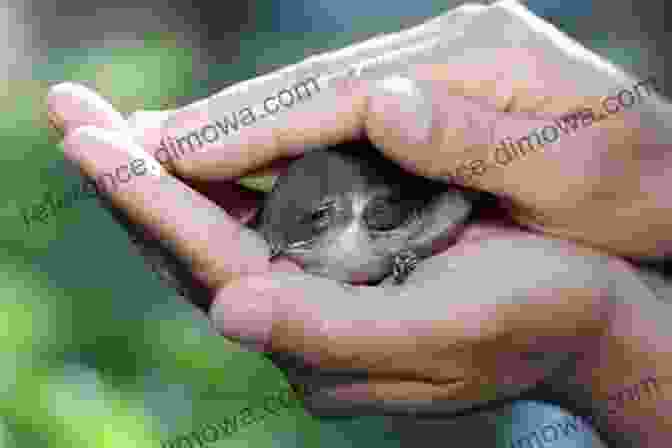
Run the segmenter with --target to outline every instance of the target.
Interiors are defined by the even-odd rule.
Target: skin
[[[256,205],[229,181],[282,157],[294,156],[311,146],[346,142],[366,135],[386,155],[411,171],[441,180],[454,170],[458,160],[483,157],[504,136],[525,135],[546,121],[544,117],[597,101],[604,87],[622,85],[628,78],[583,48],[578,53],[566,37],[536,26],[535,19],[520,14],[519,8],[506,3],[471,10],[472,18],[454,52],[472,55],[412,67],[408,77],[346,81],[274,121],[251,126],[206,150],[164,169],[156,162],[150,175],[139,177],[110,194],[112,203],[171,247],[177,256],[189,262],[195,277],[209,289],[214,300],[209,316],[219,333],[259,350],[292,354],[321,378],[330,378],[305,403],[315,413],[335,409],[354,414],[362,409],[396,411],[455,411],[519,393],[541,380],[570,398],[575,406],[597,417],[604,437],[616,446],[669,446],[671,400],[663,393],[655,400],[630,401],[614,411],[609,397],[648,376],[660,377],[664,393],[671,372],[669,305],[658,300],[617,256],[654,257],[670,252],[669,172],[672,168],[667,131],[669,105],[657,100],[611,116],[572,136],[558,140],[553,148],[472,179],[476,186],[509,201],[509,214],[471,225],[456,244],[422,263],[401,288],[346,286],[328,279],[308,275],[286,260],[269,263],[269,249],[263,239],[244,225]],[[148,157],[164,130],[182,122],[193,125],[193,111],[158,113],[142,124],[137,116],[129,124],[100,97],[69,84],[53,87],[47,102],[65,129],[65,153],[90,177],[125,163],[130,155]],[[527,46],[493,37],[492,43],[466,52],[477,39],[485,39],[498,21],[543,37]]]

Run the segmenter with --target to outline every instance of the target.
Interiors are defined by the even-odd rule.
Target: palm
[[[362,310],[363,304],[353,304],[349,318],[369,320],[370,332],[355,328],[346,338],[362,331],[360,343],[345,343],[339,349],[334,338],[328,355],[320,354],[316,360],[310,341],[305,343],[304,354],[273,348],[267,357],[286,374],[289,382],[306,393],[306,406],[317,414],[419,411],[436,412],[454,412],[490,401],[514,396],[565,368],[570,368],[573,357],[585,354],[586,336],[591,333],[599,308],[593,299],[576,292],[581,291],[594,298],[608,280],[609,273],[595,254],[558,241],[544,239],[500,222],[472,224],[465,232],[461,240],[434,257],[424,261],[399,290],[406,290],[406,294],[388,297],[385,309],[377,309],[372,317]],[[302,306],[316,306],[327,314],[328,300],[336,301],[322,279],[304,283],[306,293],[293,303],[298,315]],[[374,400],[335,400],[324,391],[361,382],[370,383]],[[444,347],[423,346],[422,338],[433,333],[436,338],[442,331],[454,335],[454,340],[446,340]],[[413,337],[419,332],[417,318],[428,322],[425,334]],[[387,329],[386,337],[367,343],[367,337],[374,338],[379,329]],[[302,336],[317,340],[325,334],[313,334],[308,328]],[[443,327],[432,328],[432,319],[444,319]],[[565,314],[565,319],[558,312],[553,323],[547,321],[554,309]],[[425,353],[408,353],[408,344]],[[340,298],[342,308],[349,305]]]

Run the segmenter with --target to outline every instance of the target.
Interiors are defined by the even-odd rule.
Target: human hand
[[[277,118],[245,129],[226,141],[171,163],[168,171],[147,159],[152,173],[111,193],[114,204],[155,234],[191,265],[194,273],[216,296],[213,317],[223,335],[262,344],[264,350],[293,353],[325,372],[365,373],[369,381],[353,387],[346,384],[337,392],[341,403],[381,402],[412,409],[440,401],[455,410],[523,389],[577,355],[601,330],[608,301],[603,293],[612,275],[594,255],[574,257],[574,248],[562,249],[542,239],[512,231],[485,233],[502,239],[465,240],[449,251],[429,261],[403,289],[350,288],[300,274],[293,266],[267,263],[268,250],[258,237],[239,224],[249,214],[237,212],[241,193],[228,181],[280,157],[296,155],[311,145],[338,143],[365,134],[389,155],[411,170],[434,177],[463,149],[485,152],[486,144],[478,145],[479,130],[491,130],[470,117],[488,116],[488,104],[497,123],[511,123],[509,129],[537,124],[532,118],[507,121],[499,112],[553,112],[545,109],[525,109],[559,103],[532,101],[528,89],[514,96],[521,78],[509,85],[512,92],[501,102],[499,78],[488,87],[482,78],[471,88],[462,79],[475,65],[460,54],[449,55],[450,73],[463,74],[453,80],[439,64],[416,65],[405,79],[399,77],[373,82],[364,79],[342,83]],[[199,109],[214,113],[206,102],[171,113],[162,113],[154,125],[131,126],[87,112],[81,120],[82,110],[60,114],[69,129],[65,150],[91,177],[128,161],[128,152],[144,157],[169,130],[194,128],[194,122],[208,117],[192,113]],[[547,160],[534,174],[524,169],[534,157],[516,162],[512,177],[485,173],[476,179],[476,185],[513,200],[515,218],[526,222],[515,207],[529,200],[563,217],[582,206],[554,196],[560,188],[572,200],[587,194],[584,181],[592,188],[599,178],[582,177],[568,188],[566,183],[527,184],[527,191],[511,180],[524,175],[535,181],[558,168]],[[433,145],[414,137],[414,131],[421,131],[422,89],[432,85],[432,125]],[[480,280],[489,256],[510,268],[502,270],[500,264],[488,264],[491,270],[504,272],[502,293]],[[468,302],[451,303],[442,317],[434,307],[442,306],[443,292],[452,286],[473,295]],[[559,317],[536,334],[527,332],[541,310],[557,310]],[[464,42],[493,24],[482,18],[491,16],[475,14],[465,27]],[[617,125],[607,131],[596,124],[584,132],[601,131],[587,140],[593,143],[603,137],[611,144]],[[586,70],[585,80],[616,80],[585,63],[577,71]],[[526,270],[536,273],[539,266],[544,266],[557,277],[528,276]],[[69,122],[115,128],[122,133],[85,127],[77,129]],[[52,95],[52,109],[58,110],[68,92]],[[515,54],[527,61],[526,51],[502,49],[499,41],[498,54]],[[531,91],[539,93],[549,80],[542,68],[532,74],[546,80]],[[370,310],[353,321],[352,309],[366,303]],[[509,264],[512,246],[524,264],[515,268]],[[259,335],[270,321],[273,328],[270,340]],[[539,361],[526,356],[531,351],[549,353]],[[585,210],[571,221],[582,229]],[[479,59],[493,49],[481,42]],[[553,160],[575,165],[559,152]],[[539,283],[549,287],[541,299],[537,293]],[[466,267],[449,274],[456,261]],[[440,96],[445,91],[472,97]],[[200,193],[215,185],[206,196],[214,198],[214,204]],[[625,114],[598,123],[603,127]],[[323,390],[322,396],[334,397],[334,391]],[[135,141],[126,138],[135,129]],[[477,73],[487,73],[481,63]],[[570,108],[585,102],[564,104]],[[408,338],[411,329],[419,336]],[[584,101],[591,96],[574,96]]]
[[[319,92],[275,114],[246,113],[251,126],[243,127],[244,114],[237,115],[238,131],[185,156],[170,161],[171,169],[185,178],[205,180],[232,179],[282,157],[296,155],[312,145],[343,142],[364,133],[388,156],[416,173],[490,191],[509,204],[512,217],[520,224],[548,234],[594,246],[627,257],[659,257],[669,252],[668,225],[672,219],[672,212],[665,186],[672,162],[665,142],[670,141],[672,130],[664,121],[671,108],[656,95],[656,77],[638,82],[526,10],[517,2],[503,1],[489,6],[467,5],[452,11],[407,42],[426,46],[417,57],[346,72],[350,75],[320,82]],[[205,101],[190,105],[165,116],[155,139],[144,140],[148,148],[155,149],[161,137],[177,139],[255,104],[297,81],[348,66],[356,57],[334,52],[231,88]],[[245,148],[243,157],[232,157],[237,147]],[[269,104],[278,109],[280,101],[276,98]],[[274,138],[263,139],[270,132]]]
[[[571,363],[575,357],[584,355],[603,331],[610,304],[612,269],[602,256],[557,240],[550,240],[501,225],[476,224],[468,229],[455,247],[422,263],[401,288],[355,287],[303,274],[297,267],[285,261],[268,263],[268,249],[259,237],[241,224],[253,202],[241,200],[241,192],[232,183],[210,182],[192,188],[162,169],[129,135],[134,132],[116,112],[92,92],[71,86],[60,86],[51,97],[52,110],[63,111],[62,104],[77,105],[60,117],[69,123],[91,121],[77,128],[69,126],[64,145],[67,157],[78,162],[84,173],[93,179],[135,158],[144,160],[149,172],[108,192],[114,206],[155,235],[191,266],[194,274],[215,297],[211,315],[216,328],[226,336],[268,352],[275,363],[288,370],[291,383],[308,385],[307,406],[316,413],[355,412],[355,408],[391,411],[453,411],[516,394]],[[102,129],[117,121],[116,130]],[[513,255],[519,263],[510,263]]]

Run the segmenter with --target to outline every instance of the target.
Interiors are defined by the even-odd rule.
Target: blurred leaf
[[[154,425],[149,417],[144,414],[142,406],[104,384],[93,371],[76,365],[70,365],[62,369],[36,369],[20,378],[11,400],[5,404],[12,408],[16,424],[25,430],[17,435],[17,439],[36,440],[39,433],[49,434],[49,447],[87,448],[92,447],[147,447],[157,444],[158,439],[151,429]]]

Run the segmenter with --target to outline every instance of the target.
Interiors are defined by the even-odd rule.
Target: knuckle
[[[476,15],[487,9],[487,6],[474,2],[467,2],[453,9],[455,10],[453,11],[468,15]]]

